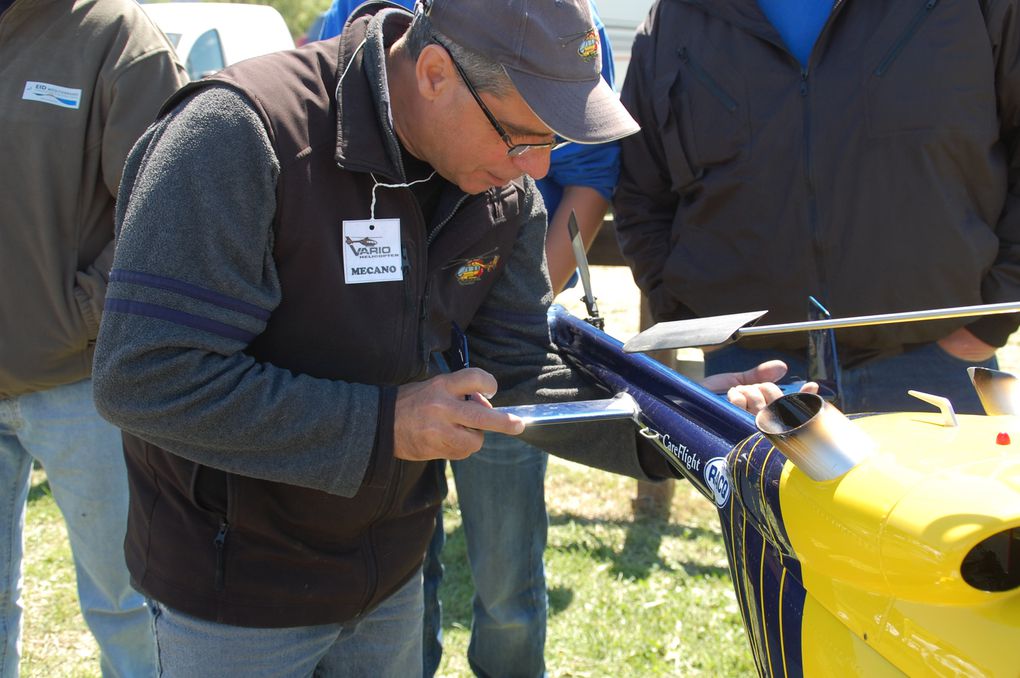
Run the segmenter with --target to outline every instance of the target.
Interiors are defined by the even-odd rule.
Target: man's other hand
[[[710,376],[702,381],[702,387],[717,393],[726,392],[728,400],[733,404],[754,414],[784,394],[774,382],[782,378],[787,370],[786,364],[779,360],[771,360],[746,371],[737,373],[724,373]],[[818,385],[814,382],[807,382],[801,387],[800,392],[809,393],[818,393]]]
[[[517,436],[525,429],[521,418],[495,411],[487,399],[496,393],[497,383],[492,375],[478,368],[467,368],[453,373],[440,375],[425,381],[402,385],[398,389],[395,410],[394,433],[394,455],[398,458],[413,461],[423,461],[433,459],[463,459],[478,451],[483,443],[485,430]]]
[[[947,353],[956,358],[968,362],[982,362],[994,356],[996,348],[979,339],[966,328],[960,328],[950,334],[937,341],[938,345]]]

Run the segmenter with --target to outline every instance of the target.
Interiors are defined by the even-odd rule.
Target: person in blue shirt
[[[320,32],[318,39],[325,40],[340,34],[348,18],[355,8],[362,4],[365,0],[334,0],[323,16]],[[404,0],[397,3],[411,10],[414,4],[413,0]]]
[[[548,524],[543,490],[548,454],[518,439],[500,435],[487,435],[482,450],[467,459],[451,462],[475,589],[473,604],[474,616],[468,653],[468,662],[475,674],[490,676],[540,676],[545,674],[544,651],[547,614],[547,598],[543,560]],[[619,173],[619,146],[616,142],[596,145],[571,144],[552,152],[549,173],[537,183],[550,216],[546,252],[553,291],[565,288],[576,268],[566,226],[571,209],[576,213],[578,226],[586,246],[590,245],[605,217]],[[424,676],[434,676],[441,659],[441,612],[437,590],[443,572],[439,557],[445,539],[440,512],[435,533],[425,564]],[[324,16],[320,40],[338,35],[360,0],[335,0]],[[615,84],[612,52],[596,7],[591,3],[592,17],[601,42],[602,76],[611,85]],[[413,9],[414,0],[397,0],[398,4]]]
[[[621,176],[613,200],[618,241],[657,323],[767,307],[772,324],[805,319],[809,295],[838,317],[1008,301],[1020,298],[1020,184],[1020,87],[1016,3],[973,3],[819,0],[721,0],[707,4],[657,0],[635,38],[621,100],[643,129],[621,142]],[[839,407],[846,412],[914,411],[920,406],[911,389],[948,397],[957,413],[980,413],[983,409],[966,368],[996,368],[995,352],[1017,329],[1017,316],[1001,316],[844,329],[834,333],[841,367],[829,376],[840,381]],[[760,337],[705,352],[705,374],[731,372],[767,359],[782,359],[794,374],[812,376],[807,334]]]

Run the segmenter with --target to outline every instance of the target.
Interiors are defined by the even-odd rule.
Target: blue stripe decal
[[[110,282],[123,282],[172,291],[189,297],[203,301],[231,310],[246,314],[263,321],[268,321],[271,312],[247,302],[178,280],[150,274],[117,269],[112,271],[110,275]]]
[[[246,344],[251,342],[257,335],[251,332],[230,325],[206,318],[148,303],[112,298],[107,298],[105,304],[105,312],[119,312],[159,319],[240,341]]]

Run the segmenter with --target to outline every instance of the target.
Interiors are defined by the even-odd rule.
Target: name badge
[[[401,281],[403,277],[399,219],[380,219],[376,220],[344,220],[342,226],[344,272],[346,284],[356,284],[391,281]]]
[[[36,101],[71,109],[79,109],[82,95],[82,89],[76,89],[35,81],[26,81],[23,93],[23,100]]]

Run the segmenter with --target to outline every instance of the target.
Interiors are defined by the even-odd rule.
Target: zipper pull
[[[420,311],[419,316],[419,321],[424,321],[427,317],[429,306],[429,300],[431,289],[431,278],[426,281],[425,289],[422,296]]]
[[[213,541],[216,554],[216,570],[215,575],[214,590],[219,591],[223,590],[224,586],[225,572],[225,565],[224,552],[226,537],[229,528],[229,524],[225,519],[221,519],[219,530]]]
[[[802,71],[801,75],[800,88],[800,92],[802,97],[807,96],[808,92],[808,85],[807,80],[808,76],[806,71]]]

